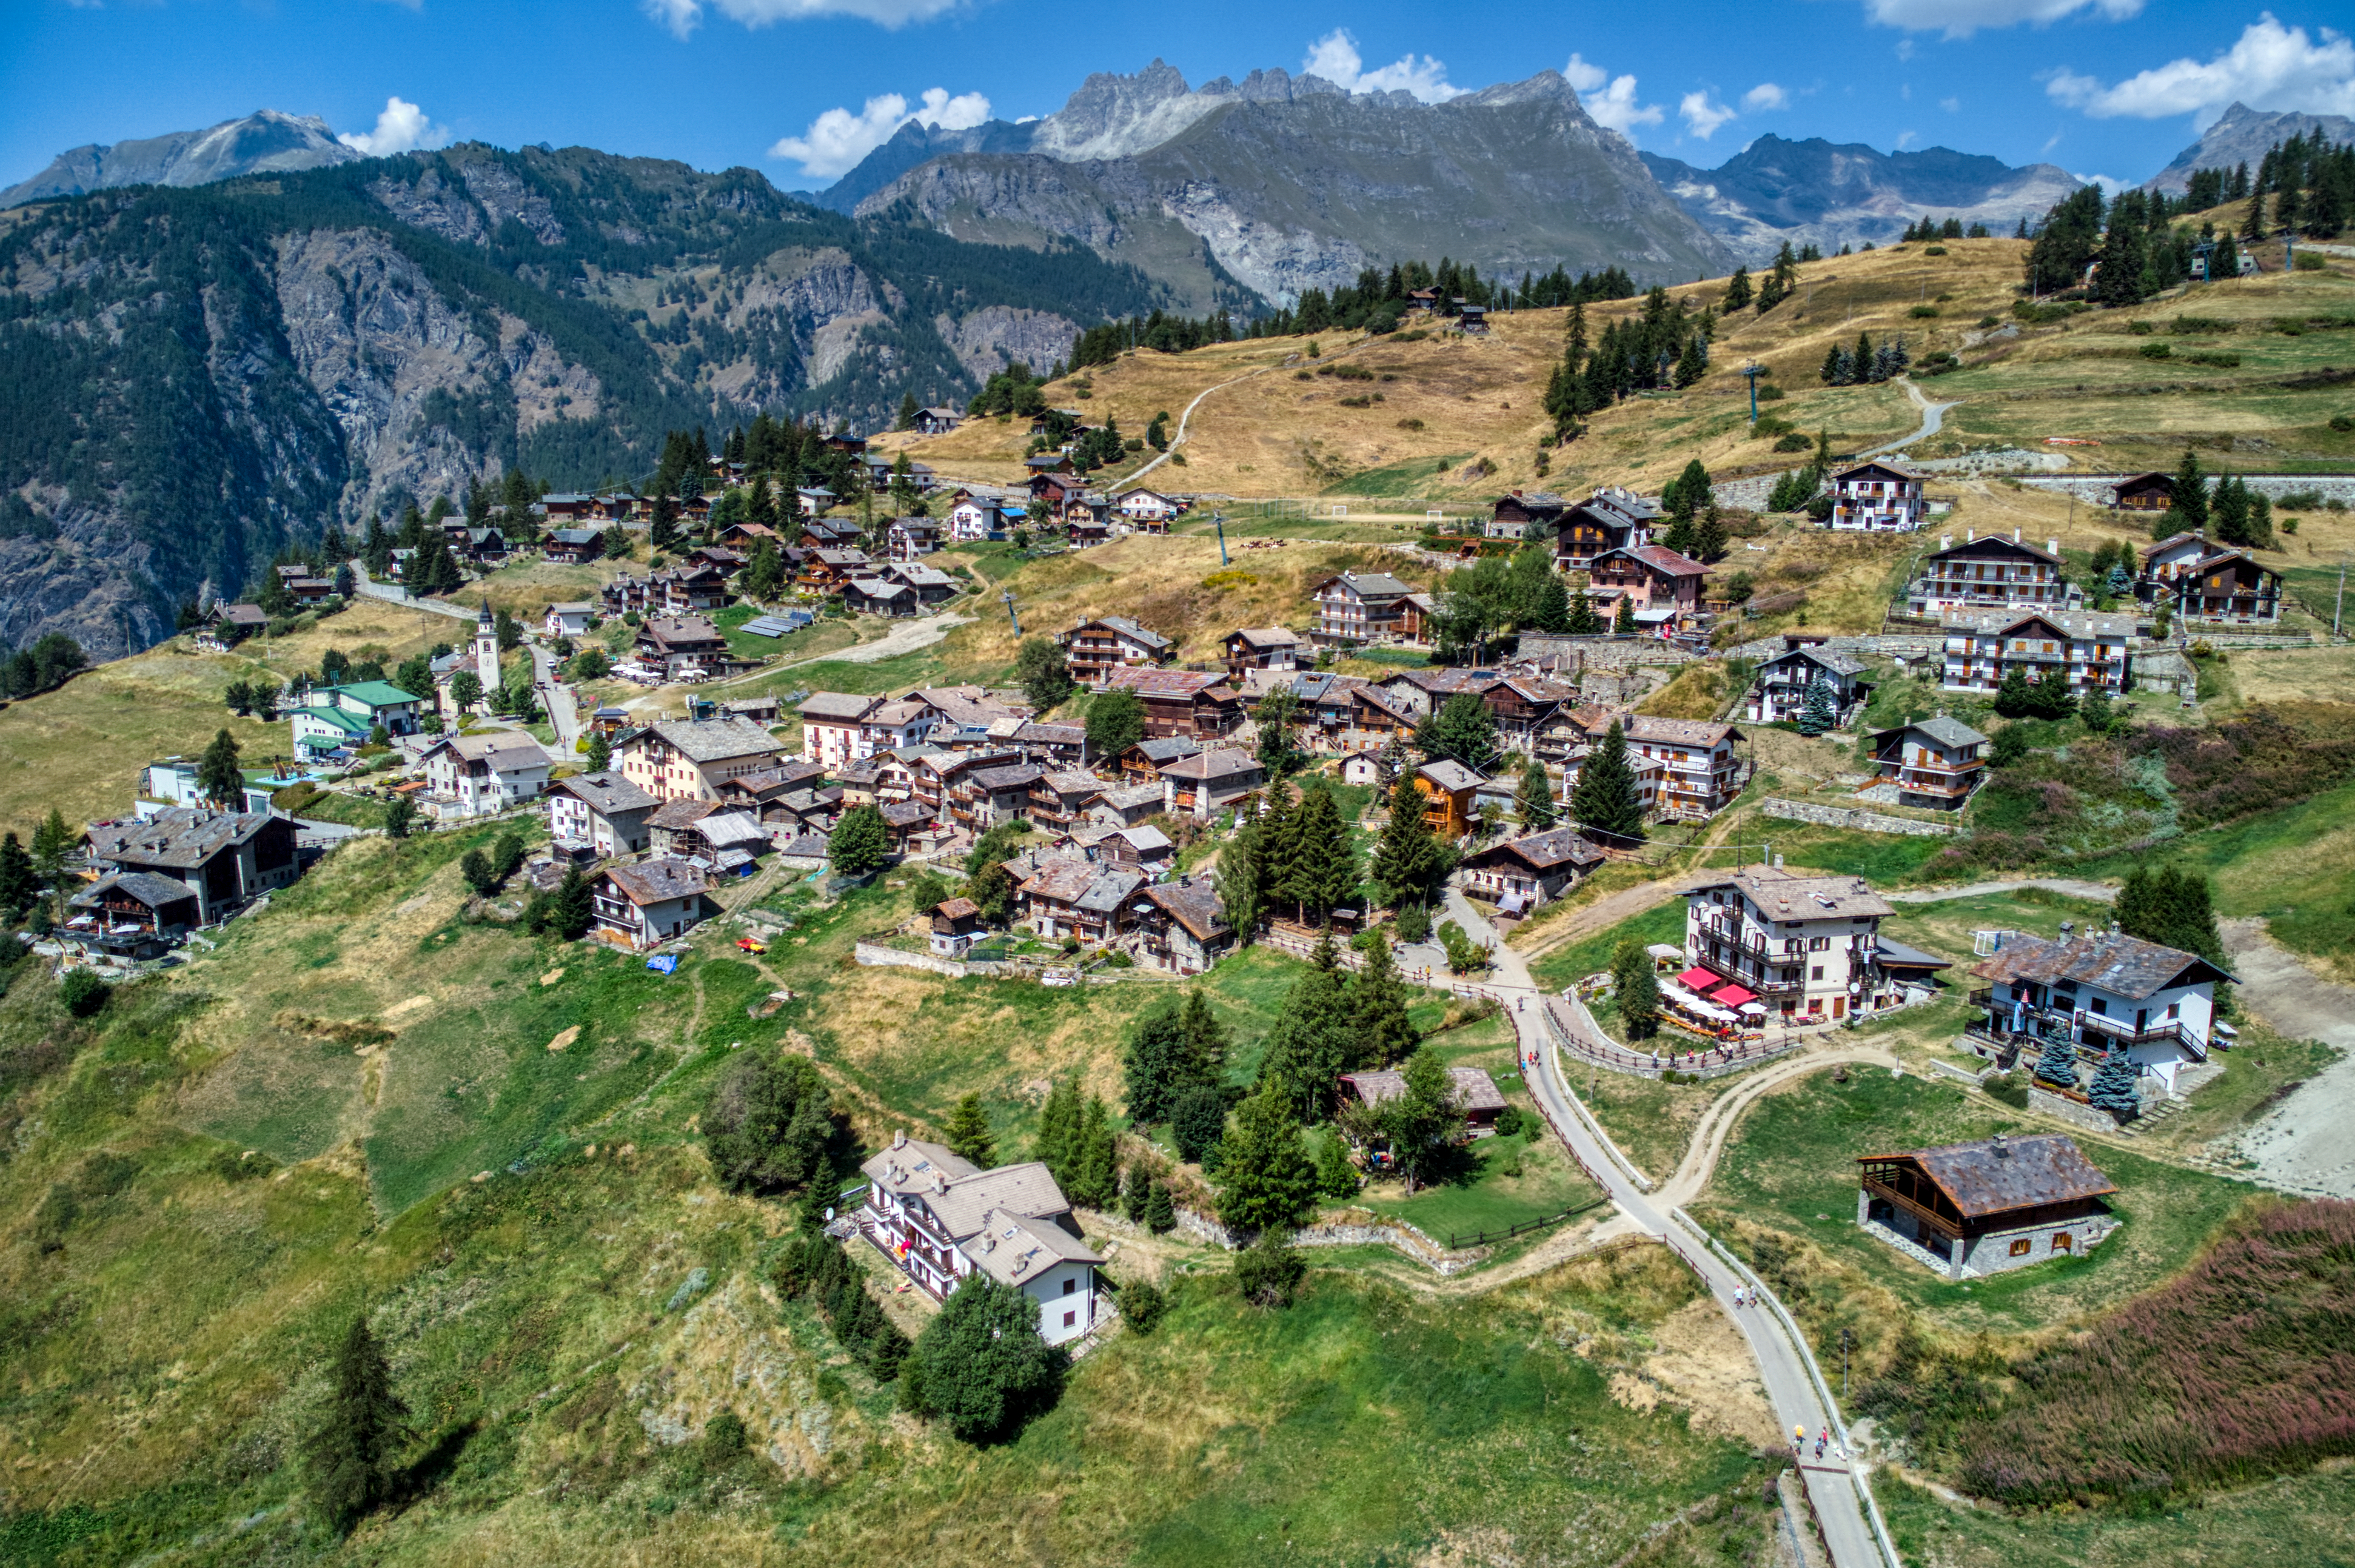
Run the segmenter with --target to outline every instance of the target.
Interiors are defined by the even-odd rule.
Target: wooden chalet
[[[1541,538],[1559,527],[1571,504],[1565,497],[1547,492],[1514,490],[1494,501],[1492,516],[1484,531],[1488,538],[1523,540]]]
[[[1954,1280],[1980,1276],[2089,1250],[2120,1223],[2104,1200],[2119,1190],[2064,1135],[2043,1134],[1858,1157],[1860,1177],[1858,1218],[1860,1228],[1910,1244],[1906,1249]]]
[[[1560,515],[1554,549],[1556,569],[1564,571],[1589,570],[1596,559],[1609,551],[1649,543],[1652,529],[1662,515],[1657,502],[1615,486],[1601,488]]]
[[[1102,690],[1134,690],[1144,703],[1146,737],[1188,736],[1202,741],[1231,733],[1245,717],[1243,699],[1224,673],[1128,667],[1110,670],[1102,683]]]
[[[2122,479],[2114,486],[2112,506],[2117,509],[2140,512],[2165,512],[2173,507],[2174,488],[2172,475],[2153,471]]]

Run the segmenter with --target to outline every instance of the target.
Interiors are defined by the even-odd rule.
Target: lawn
[[[1532,976],[1542,988],[1556,992],[1588,976],[1609,968],[1614,953],[1622,941],[1633,940],[1642,946],[1664,943],[1682,945],[1686,924],[1686,905],[1683,898],[1671,896],[1646,911],[1577,942],[1557,947],[1538,956],[1529,965]]]
[[[1476,1232],[1497,1232],[1516,1225],[1552,1220],[1568,1210],[1601,1201],[1603,1191],[1570,1161],[1559,1143],[1532,1114],[1518,1134],[1478,1139],[1467,1151],[1468,1168],[1458,1181],[1423,1189],[1410,1198],[1395,1181],[1377,1182],[1354,1201],[1357,1207],[1408,1221],[1444,1246],[1474,1244]]]
[[[1875,1477],[1874,1491],[1901,1554],[1908,1563],[1933,1563],[1941,1568],[2274,1568],[2286,1563],[2338,1568],[2355,1563],[2355,1469],[2342,1464],[2201,1499],[2196,1505],[2146,1511],[2060,1509],[2021,1513],[1948,1500],[1885,1469]]]

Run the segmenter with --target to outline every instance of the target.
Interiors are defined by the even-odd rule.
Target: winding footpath
[[[1838,1454],[1852,1453],[1847,1429],[1797,1327],[1755,1275],[1711,1242],[1680,1208],[1703,1187],[1740,1112],[1758,1095],[1791,1077],[1846,1060],[1893,1063],[1879,1052],[1849,1051],[1818,1052],[1760,1073],[1718,1101],[1697,1131],[1684,1162],[1670,1181],[1652,1194],[1576,1097],[1544,1021],[1546,994],[1537,987],[1522,955],[1505,945],[1477,910],[1453,887],[1447,892],[1444,914],[1493,953],[1496,980],[1479,988],[1500,1001],[1514,1022],[1523,1062],[1536,1065],[1527,1080],[1551,1125],[1577,1160],[1603,1187],[1633,1229],[1659,1239],[1690,1267],[1748,1340],[1769,1401],[1783,1425],[1815,1435],[1828,1428],[1838,1441]],[[1860,1470],[1830,1456],[1817,1461],[1810,1445],[1795,1458],[1835,1568],[1902,1568],[1872,1507],[1867,1478]],[[1736,1307],[1737,1290],[1757,1289],[1759,1305]]]
[[[1900,379],[1910,399],[1923,413],[1923,422],[1916,430],[1899,439],[1883,443],[1859,454],[1860,459],[1895,451],[1936,435],[1941,431],[1945,411],[1957,405],[1955,401],[1932,402],[1909,377]]]

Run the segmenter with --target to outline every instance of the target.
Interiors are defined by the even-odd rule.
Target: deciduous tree
[[[833,1134],[830,1091],[813,1063],[798,1055],[773,1059],[760,1051],[747,1051],[721,1076],[704,1105],[699,1123],[715,1171],[725,1187],[744,1192],[775,1192],[805,1187],[826,1171],[827,1146]]]
[[[914,1414],[941,1420],[958,1439],[977,1445],[1009,1438],[1032,1418],[1051,1409],[1059,1398],[1070,1358],[1063,1349],[1047,1346],[1040,1335],[1039,1304],[1020,1289],[977,1272],[967,1275],[920,1335],[900,1371],[900,1403]]]

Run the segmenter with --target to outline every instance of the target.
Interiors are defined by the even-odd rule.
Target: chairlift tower
[[[1746,363],[1742,368],[1741,373],[1748,382],[1750,405],[1749,415],[1750,422],[1754,425],[1758,418],[1757,397],[1757,386],[1760,376],[1764,373],[1764,368],[1754,360]]]
[[[1018,613],[1015,605],[1014,597],[1009,589],[1002,592],[1001,597],[1007,607],[1014,633],[1018,638],[1022,635]]]

